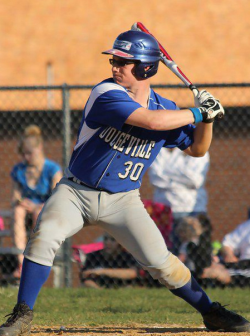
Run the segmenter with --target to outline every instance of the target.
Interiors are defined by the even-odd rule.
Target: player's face
[[[121,57],[114,56],[110,61],[110,62],[112,66],[112,70],[113,78],[116,83],[121,85],[126,88],[130,88],[132,84],[137,81],[134,75],[134,71],[135,63],[132,61],[120,58]]]

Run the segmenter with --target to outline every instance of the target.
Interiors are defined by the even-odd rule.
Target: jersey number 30
[[[125,173],[123,174],[120,173],[118,174],[119,178],[124,179],[128,177],[129,176],[132,181],[136,181],[138,180],[141,173],[144,167],[144,164],[140,163],[138,163],[134,165],[132,161],[128,161],[123,164],[128,167],[125,168]]]

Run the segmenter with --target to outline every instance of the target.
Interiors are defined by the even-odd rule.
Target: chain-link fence
[[[61,86],[41,87],[0,87],[1,108],[0,113],[0,137],[1,159],[0,192],[0,215],[3,219],[0,223],[0,239],[1,279],[2,285],[18,281],[12,276],[18,265],[17,256],[20,251],[15,247],[13,226],[14,219],[12,202],[13,196],[13,182],[10,174],[14,165],[23,160],[18,151],[18,144],[26,127],[32,124],[38,125],[42,131],[46,157],[60,164],[63,168],[67,166],[80,124],[83,108],[91,91],[91,86],[69,86],[65,85]],[[206,235],[211,235],[211,241],[221,242],[225,234],[233,230],[237,226],[248,219],[248,210],[250,206],[250,172],[248,168],[250,159],[248,142],[250,137],[250,84],[197,84],[199,88],[207,88],[214,96],[219,98],[226,110],[226,115],[223,122],[214,124],[214,136],[210,151],[210,166],[206,182],[206,187],[208,195],[208,214],[211,226]],[[106,237],[101,229],[88,227],[78,233],[64,244],[63,249],[57,256],[48,285],[61,286],[80,286],[85,279],[80,269],[90,264],[91,252],[102,258],[102,251],[106,241],[113,239]],[[114,286],[131,284],[156,286],[156,282],[150,281],[147,275],[127,256],[126,251],[121,250],[118,262],[107,263],[105,267],[126,268],[136,270],[136,275],[132,275],[129,281],[115,283]],[[193,106],[193,98],[191,92],[181,85],[154,85],[155,90],[165,97],[176,102],[180,108]],[[153,200],[153,188],[146,173],[141,189],[142,200]],[[238,271],[230,274],[237,274],[240,278],[247,277],[249,265],[243,265],[244,272]],[[110,284],[107,276],[100,280],[100,285]],[[98,262],[92,260],[93,268],[98,268]],[[204,253],[199,250],[198,264]],[[238,267],[230,264],[227,268]]]

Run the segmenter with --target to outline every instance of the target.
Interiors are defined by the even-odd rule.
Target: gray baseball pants
[[[169,251],[161,234],[157,227],[145,209],[140,197],[138,189],[127,192],[113,194],[108,192],[95,190],[76,183],[64,177],[56,187],[51,196],[45,204],[38,218],[36,226],[33,231],[26,247],[24,254],[26,258],[37,263],[48,266],[52,266],[55,255],[57,251],[66,238],[70,237],[87,225],[97,225],[101,227],[115,238],[141,265],[146,270],[151,274],[154,279],[157,279],[171,289],[182,287],[191,279],[190,271]]]

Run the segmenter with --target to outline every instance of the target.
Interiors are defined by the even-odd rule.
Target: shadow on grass
[[[207,331],[207,329],[200,327],[201,328],[185,327],[142,327],[130,326],[132,327],[93,327],[73,328],[69,327],[69,328],[64,327],[62,328],[41,328],[34,330],[32,330],[32,334],[56,334],[60,335],[67,334],[81,334],[85,335],[90,334],[92,335],[97,334],[101,334],[105,335],[112,334],[121,334],[125,335],[127,331],[128,332],[133,332],[133,334],[146,334],[150,333],[157,334],[171,333],[176,334],[186,332],[192,333],[195,332],[202,332]]]

